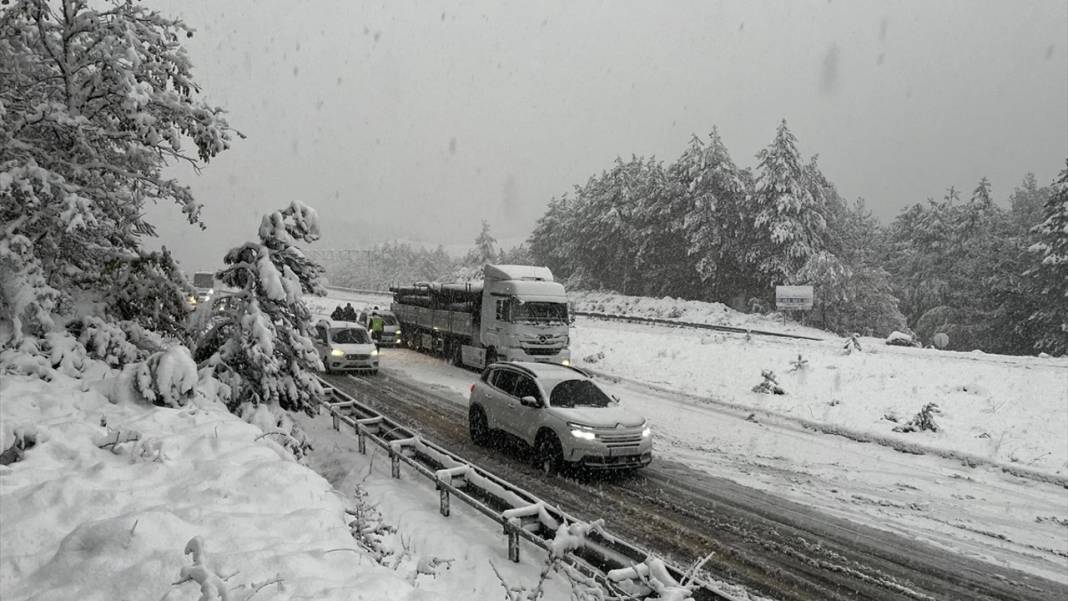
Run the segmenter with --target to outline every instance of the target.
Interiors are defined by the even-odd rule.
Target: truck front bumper
[[[563,348],[552,354],[543,354],[539,352],[536,354],[532,354],[521,348],[498,349],[498,357],[504,361],[542,362],[551,363],[557,363],[571,366],[569,349]]]

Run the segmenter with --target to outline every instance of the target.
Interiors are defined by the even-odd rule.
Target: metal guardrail
[[[393,420],[379,413],[321,379],[328,396],[338,400],[324,404],[331,415],[334,429],[340,432],[343,424],[357,436],[359,453],[367,454],[367,440],[386,450],[390,459],[392,478],[400,478],[400,463],[408,465],[419,474],[434,482],[439,494],[440,514],[449,517],[451,499],[456,498],[502,526],[507,542],[509,560],[520,562],[520,538],[548,552],[559,525],[578,523],[582,521],[543,501],[532,494],[477,466],[441,446],[426,440]],[[600,529],[587,533],[586,544],[581,548],[566,554],[560,559],[611,591],[619,591],[619,581],[609,577],[609,571],[639,566],[653,554]],[[691,579],[693,601],[738,601],[735,597],[706,582],[695,580],[681,568],[664,561],[665,570],[677,583]]]
[[[720,331],[735,333],[778,337],[794,339],[817,341],[823,341],[824,339],[814,337],[777,332],[751,329],[739,327],[689,322],[660,318],[653,318],[581,311],[571,311],[574,315],[610,321],[663,325]]]
[[[323,287],[330,290],[359,294],[366,294],[392,297],[392,293],[388,291],[368,289],[349,288],[329,285]]]

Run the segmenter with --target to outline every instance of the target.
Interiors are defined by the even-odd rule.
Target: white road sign
[[[813,286],[776,286],[776,306],[778,310],[811,310],[813,306],[814,293]]]

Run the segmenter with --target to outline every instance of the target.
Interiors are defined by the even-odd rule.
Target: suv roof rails
[[[526,374],[536,378],[536,374],[530,369],[525,366],[519,364],[515,362],[509,361],[497,361],[486,366],[487,369],[494,366],[504,366],[511,367]]]
[[[542,365],[553,366],[569,369],[587,378],[593,379],[593,375],[586,371],[575,366],[557,363],[540,362],[536,364],[540,366]],[[508,361],[499,361],[489,365],[504,365],[512,367],[536,378],[537,374],[531,369],[516,362]]]

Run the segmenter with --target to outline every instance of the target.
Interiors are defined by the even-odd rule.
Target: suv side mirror
[[[533,396],[525,396],[520,399],[522,405],[537,408],[541,407],[541,403]]]

